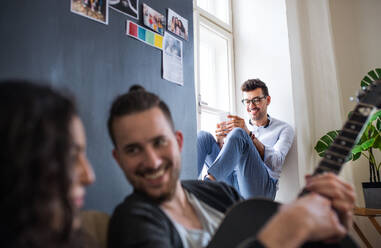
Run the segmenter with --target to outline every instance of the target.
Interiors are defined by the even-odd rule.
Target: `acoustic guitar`
[[[248,247],[244,244],[249,243],[250,239],[255,239],[256,235],[266,223],[277,211],[280,204],[269,200],[259,199],[250,199],[237,204],[228,212],[207,248],[213,248]],[[381,108],[381,81],[376,81],[358,94],[358,103],[347,121],[331,145],[326,151],[324,156],[315,170],[313,175],[329,172],[338,174],[346,161],[361,134],[368,119],[377,108]],[[301,247],[359,247],[348,235],[338,243],[332,244],[328,244],[321,242],[307,242]],[[308,191],[304,190],[298,196],[308,194]]]

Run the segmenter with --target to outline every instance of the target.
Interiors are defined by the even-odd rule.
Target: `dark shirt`
[[[129,247],[150,248],[162,248],[183,247],[181,239],[174,225],[158,204],[147,197],[137,192],[135,192],[130,195],[120,204],[116,208],[110,220],[108,236],[108,248],[115,248],[121,247],[125,248]],[[182,185],[184,189],[193,194],[200,200],[217,210],[224,213],[234,204],[242,200],[242,198],[235,189],[223,183],[192,180],[190,181],[183,181]]]

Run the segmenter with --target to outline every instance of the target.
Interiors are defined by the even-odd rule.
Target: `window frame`
[[[232,1],[230,0],[228,0],[228,10],[229,8],[228,19],[229,23],[226,23],[217,17],[205,10],[198,6],[198,4],[197,4],[199,0],[195,0],[193,1],[194,5],[194,10],[199,12],[199,16],[200,15],[206,18],[212,22],[223,28],[229,32],[233,33],[232,32],[233,28],[232,27]]]
[[[197,118],[197,130],[201,130],[201,116],[202,112],[218,115],[227,111],[221,109],[215,108],[207,105],[202,99],[200,93],[200,53],[200,25],[201,25],[227,40],[228,72],[228,89],[229,107],[228,111],[231,113],[236,113],[235,75],[234,66],[234,39],[232,27],[232,11],[231,7],[232,5],[231,0],[228,0],[229,6],[229,25],[219,19],[196,5],[198,0],[193,0],[194,14],[194,43],[195,73],[195,83]]]

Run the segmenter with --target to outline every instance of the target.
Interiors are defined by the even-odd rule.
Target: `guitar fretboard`
[[[332,172],[336,174],[340,172],[342,166],[346,161],[358,139],[364,126],[371,114],[375,106],[359,103],[354,110],[346,122],[343,127],[330,146],[325,152],[325,156],[320,162],[313,175],[319,174],[325,172]]]

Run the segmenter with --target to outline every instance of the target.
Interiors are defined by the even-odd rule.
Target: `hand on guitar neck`
[[[350,185],[341,181],[338,177],[331,173],[326,173],[319,175],[306,177],[307,182],[306,189],[311,192],[290,204],[281,206],[277,214],[275,214],[259,233],[257,237],[266,247],[298,247],[307,241],[311,241],[324,240],[328,243],[333,242],[345,236],[352,222],[352,213],[354,205],[354,191]]]
[[[348,229],[352,224],[352,213],[354,208],[355,194],[353,189],[351,185],[340,180],[338,177],[331,173],[327,173],[314,176],[306,176],[306,186],[305,188],[311,192],[316,192],[323,196],[327,197],[331,202],[332,207],[336,212],[339,216],[340,222]]]

